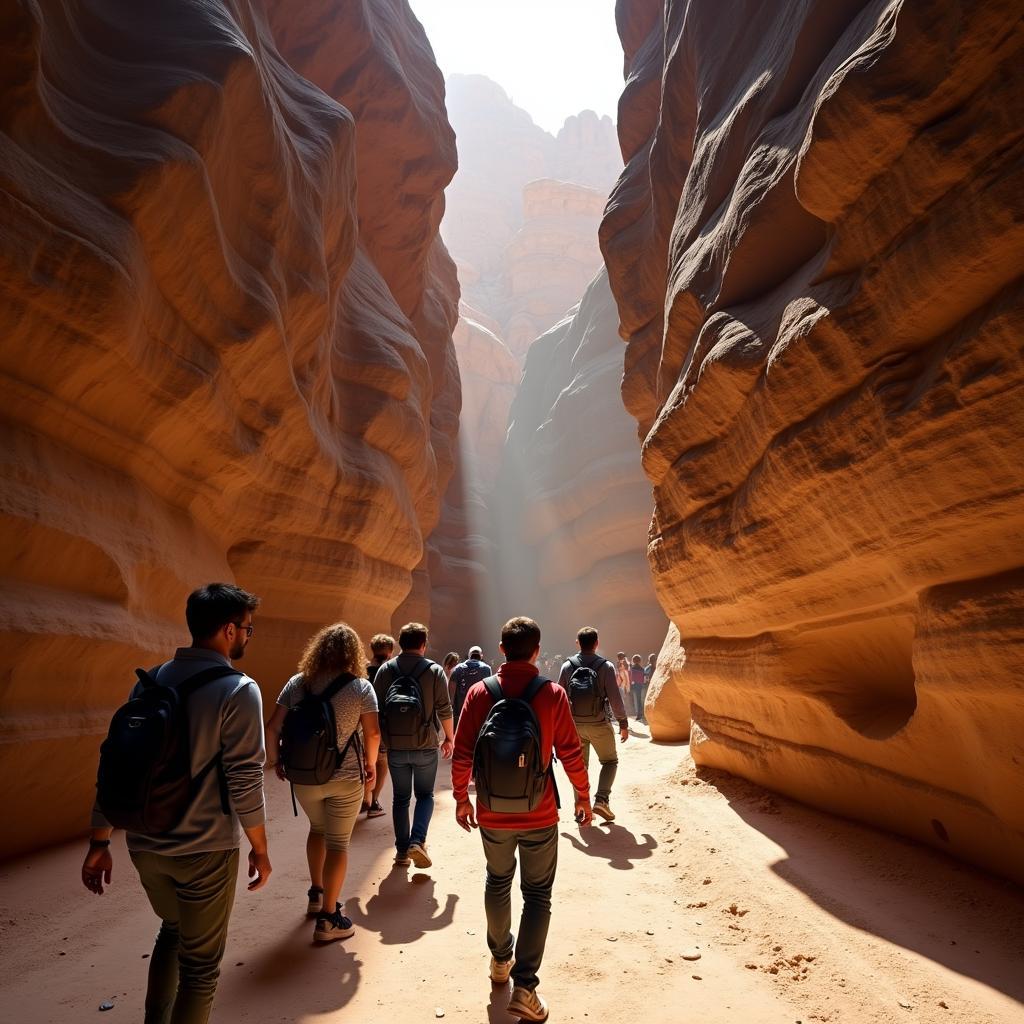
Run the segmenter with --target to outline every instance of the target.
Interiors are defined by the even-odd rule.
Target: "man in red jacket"
[[[479,798],[475,812],[468,793],[477,736],[494,702],[483,681],[474,684],[466,696],[455,737],[452,773],[457,822],[467,832],[479,826],[486,859],[485,905],[488,944],[491,952],[490,976],[493,983],[505,984],[511,974],[514,985],[507,1012],[525,1021],[546,1021],[549,1006],[536,990],[550,920],[551,894],[556,871],[558,813],[552,776],[548,774],[545,795],[535,810],[519,813],[496,813]],[[580,742],[564,689],[548,681],[535,695],[531,704],[540,728],[542,758],[548,767],[554,749],[576,792],[575,815],[581,826],[590,826],[592,818],[587,771],[582,759]],[[505,698],[521,698],[538,673],[535,664],[540,652],[541,630],[531,618],[515,617],[503,626],[500,647],[506,660],[496,672]],[[517,942],[511,931],[511,888],[519,851],[523,906]]]

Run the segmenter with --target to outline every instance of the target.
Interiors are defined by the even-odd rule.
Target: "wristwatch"
[[[105,848],[110,846],[111,841],[108,839],[96,839],[90,838],[89,843],[89,848]]]

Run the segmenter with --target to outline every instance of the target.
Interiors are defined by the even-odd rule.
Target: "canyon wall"
[[[626,163],[602,224],[602,244],[627,348],[623,397],[639,424],[655,506],[648,551],[659,599],[672,620],[647,712],[656,738],[690,738],[695,761],[731,771],[823,807],[890,828],[1024,880],[1024,567],[1024,427],[1021,278],[1024,237],[1021,120],[1024,32],[1017,4],[1002,0],[956,5],[916,0],[740,4],[727,19],[711,1],[618,0],[617,16],[628,72],[617,125]]]
[[[522,381],[512,406],[501,478],[495,502],[502,595],[508,615],[520,608],[541,622],[546,652],[574,654],[576,632],[584,624],[598,627],[605,656],[620,649],[645,655],[658,649],[667,623],[656,599],[644,553],[651,506],[651,489],[641,470],[635,430],[619,396],[625,350],[617,333],[617,312],[603,269],[590,284],[578,306],[533,344],[527,354]]]
[[[429,609],[429,554],[425,548],[453,470],[460,395],[454,347],[458,284],[438,234],[445,188],[456,168],[454,137],[445,115],[443,82],[421,28],[404,0],[186,4],[163,0],[134,7],[97,0],[64,7],[0,0],[0,199],[1,393],[4,401],[0,626],[6,656],[0,684],[0,761],[8,816],[0,856],[79,833],[88,821],[98,746],[112,709],[125,697],[136,665],[154,664],[187,639],[182,612],[188,590],[209,579],[234,580],[264,598],[244,664],[272,702],[309,634],[327,621],[346,618],[366,635],[390,624],[397,608]]]

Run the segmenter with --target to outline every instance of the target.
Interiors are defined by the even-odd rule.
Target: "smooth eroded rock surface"
[[[264,598],[245,663],[272,700],[308,636],[323,623],[344,617],[366,634],[389,626],[397,607],[424,591],[427,537],[439,519],[442,495],[453,470],[460,390],[451,333],[456,319],[457,281],[438,235],[445,186],[456,169],[454,138],[444,112],[443,82],[423,33],[404,0],[196,5],[166,0],[134,6],[94,0],[73,6],[0,4],[0,292],[0,391],[4,401],[0,626],[6,653],[0,755],[9,815],[0,852],[10,853],[79,832],[87,821],[99,741],[112,709],[126,696],[135,666],[154,664],[187,640],[182,613],[188,590],[210,579],[233,579]]]
[[[644,469],[654,486],[655,512],[648,551],[659,598],[673,623],[650,695],[655,736],[692,739],[694,757],[831,809],[896,829],[1020,879],[1024,862],[1024,608],[1021,591],[1024,514],[1021,278],[1023,237],[1020,106],[1024,73],[1019,5],[1001,0],[959,6],[930,2],[751,3],[728,19],[709,1],[682,4],[619,0],[618,21],[629,68],[618,125],[626,165],[602,224],[602,244],[628,350],[623,394],[641,429]]]

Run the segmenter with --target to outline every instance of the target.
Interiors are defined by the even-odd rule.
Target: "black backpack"
[[[421,657],[414,669],[409,674],[399,674],[398,658],[387,663],[390,672],[395,675],[388,685],[381,703],[380,712],[381,725],[389,748],[402,749],[418,748],[428,737],[427,722],[419,679],[432,662]]]
[[[112,826],[143,835],[161,835],[172,831],[181,821],[209,772],[221,766],[219,753],[193,777],[191,773],[191,748],[186,707],[189,696],[205,684],[229,675],[243,675],[238,669],[223,665],[205,669],[174,686],[162,684],[143,669],[135,669],[141,688],[113,714],[107,737],[101,745],[97,782],[97,803],[103,815]],[[222,811],[230,813],[223,774],[219,771]]]
[[[463,664],[455,690],[453,705],[456,713],[460,713],[469,689],[476,683],[484,678],[488,670],[486,666],[477,659],[472,659]]]
[[[560,806],[551,763],[544,767],[541,745],[541,730],[532,706],[532,699],[550,681],[538,674],[531,682],[521,698],[505,698],[497,676],[490,676],[484,681],[493,703],[478,733],[473,754],[473,774],[478,798],[490,811],[508,813],[527,813],[536,809],[546,794],[547,779],[551,777],[556,803]]]
[[[280,743],[280,759],[286,778],[294,785],[323,785],[331,779],[341,764],[348,750],[354,744],[357,752],[361,779],[364,774],[357,727],[349,737],[343,748],[339,750],[336,721],[332,700],[342,689],[357,677],[346,672],[330,683],[321,694],[308,693],[296,704],[289,709],[282,725]]]
[[[605,718],[605,697],[599,682],[599,672],[604,663],[602,660],[590,666],[583,664],[579,655],[569,659],[569,664],[573,670],[568,681],[567,693],[572,712],[573,718],[582,722],[595,722]]]

